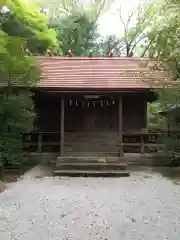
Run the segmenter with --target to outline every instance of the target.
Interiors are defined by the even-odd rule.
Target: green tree
[[[171,77],[171,81],[165,81],[165,78],[160,82],[161,88],[157,93],[158,95],[158,100],[156,104],[156,113],[154,113],[158,119],[164,111],[168,117],[172,113],[174,118],[180,117],[179,111],[174,110],[180,106],[180,96],[179,91],[180,87],[179,83],[180,77],[180,31],[180,2],[176,0],[166,0],[156,1],[156,0],[145,6],[144,11],[151,18],[150,25],[146,32],[147,40],[150,44],[149,51],[150,57],[154,60],[155,64],[151,67],[157,70],[162,68],[170,73]],[[173,132],[172,134],[164,138],[163,142],[168,153],[174,154],[174,152],[180,152],[179,145],[179,134]],[[176,126],[176,131],[180,130],[179,122]],[[162,88],[162,83],[164,87]]]
[[[86,1],[78,0],[74,1],[72,0],[68,1],[60,0],[62,1],[52,0],[48,1],[40,1],[40,6],[46,13],[50,20],[50,27],[54,28],[57,33],[59,46],[59,50],[53,53],[60,55],[66,55],[70,48],[74,56],[85,56],[89,55],[91,51],[94,56],[96,47],[99,36],[97,29],[97,22],[102,13],[104,13],[108,8],[108,7],[112,2],[112,0]]]
[[[180,54],[179,56],[180,48],[180,36],[179,32],[180,26],[180,17],[178,9],[178,7],[180,11],[180,6],[175,4],[176,1],[162,0],[157,2],[161,4],[159,4],[155,1],[148,5],[145,10],[148,12],[149,16],[151,16],[153,20],[146,34],[148,39],[153,39],[149,48],[150,56],[153,60],[156,60],[153,67],[157,69],[162,68],[168,70],[172,77],[173,82],[171,83],[175,87],[169,87],[169,82],[159,93],[159,97],[161,100],[159,107],[160,108],[168,110],[173,105],[180,101],[179,96],[179,89],[180,69]]]
[[[113,53],[113,56],[121,56],[121,49],[123,46],[123,44],[119,38],[118,38],[114,35],[109,35],[111,36],[107,36],[103,37],[101,36],[98,38],[94,47],[94,51],[96,55],[103,56],[107,56],[111,51],[112,49]]]
[[[22,150],[22,134],[31,130],[35,114],[33,110],[34,108],[30,88],[36,84],[39,74],[39,70],[37,67],[34,57],[27,54],[25,50],[27,46],[27,37],[30,32],[35,37],[40,41],[48,41],[53,46],[56,44],[55,34],[53,30],[49,29],[44,21],[46,17],[41,13],[40,13],[26,5],[19,0],[9,1],[2,1],[0,29],[0,77],[1,75],[0,84],[0,117],[0,158],[4,163],[13,164],[20,162],[24,159],[24,154]],[[13,28],[17,27],[16,23],[21,24],[20,31],[14,31]],[[12,26],[5,25],[11,20]],[[12,15],[16,21],[12,20]],[[51,34],[52,39],[49,38]]]
[[[5,3],[0,6],[0,22],[1,30],[11,36],[20,37],[27,41],[25,46],[30,52],[38,54],[44,54],[47,48],[51,45],[55,48],[57,45],[56,38],[56,34],[54,30],[50,28],[47,28],[48,20],[44,13],[36,11],[36,8],[31,5],[33,4],[25,4],[21,1],[2,1]]]
[[[86,0],[88,1],[80,0],[39,0],[39,7],[42,9],[46,10],[47,13],[50,19],[56,19],[63,15],[69,15],[69,13],[77,12],[82,13],[86,12],[91,21],[96,21],[101,15],[107,11],[113,2],[113,0]]]
[[[70,48],[74,56],[85,56],[89,54],[90,50],[92,50],[95,44],[96,44],[96,40],[98,36],[96,24],[96,22],[91,21],[86,13],[73,12],[68,15],[69,16],[63,15],[62,17],[58,18],[50,23],[50,27],[52,27],[56,30],[58,39],[59,41],[59,51],[55,54],[60,55],[66,55],[67,53]]]
[[[142,57],[147,56],[148,51],[152,43],[153,38],[149,35],[148,34],[148,30],[154,20],[154,17],[146,10],[147,6],[148,5],[140,4],[135,8],[134,8],[127,13],[129,14],[122,14],[124,13],[122,7],[117,8],[117,13],[119,17],[119,21],[118,24],[121,28],[122,32],[118,38],[115,36],[108,36],[105,38],[100,38],[100,42],[99,40],[98,45],[101,53],[106,54],[111,50],[113,50],[113,55],[116,56],[126,56],[131,57],[134,55]]]

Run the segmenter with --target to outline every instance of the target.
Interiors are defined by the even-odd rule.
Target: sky
[[[132,11],[132,9],[137,8],[140,0],[115,0],[114,3],[109,10],[102,15],[99,20],[99,30],[101,34],[105,36],[108,35],[114,35],[121,36],[123,32],[123,27],[121,23],[117,9],[121,6],[122,12],[122,16],[125,21],[128,17],[128,13]],[[132,25],[135,20],[135,18],[133,22],[133,17],[132,20]]]

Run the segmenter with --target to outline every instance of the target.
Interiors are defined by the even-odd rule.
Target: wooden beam
[[[120,153],[120,157],[123,157],[124,156],[123,147],[123,129],[122,114],[122,97],[119,97],[119,136],[120,150],[119,155]]]
[[[61,100],[61,125],[60,140],[60,156],[63,157],[64,155],[64,97],[62,97]]]

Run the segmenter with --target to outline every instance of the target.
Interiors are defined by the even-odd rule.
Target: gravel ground
[[[46,177],[35,179],[33,177],[21,179],[20,181],[12,185],[11,188],[0,194],[0,240],[62,240],[68,239],[79,240],[94,240],[98,239],[121,240],[152,240],[161,239],[180,240],[180,186],[172,181],[155,174],[136,172],[128,178],[61,178]]]

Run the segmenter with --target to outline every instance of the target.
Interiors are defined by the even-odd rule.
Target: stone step
[[[68,145],[70,146],[65,146],[64,149],[66,151],[84,152],[82,151],[87,152],[87,151],[90,152],[92,151],[97,152],[118,152],[120,148],[121,147],[116,146],[112,146],[106,145],[107,146],[96,145],[88,144],[90,145],[80,144],[78,145],[80,146]]]
[[[77,165],[78,166],[99,166],[99,165],[107,167],[108,166],[112,166],[116,167],[117,166],[121,168],[123,169],[121,170],[127,169],[127,164],[120,163],[116,162],[74,162],[70,161],[72,162],[58,162],[60,163],[56,165],[60,167],[63,166],[72,166],[72,167]]]
[[[104,151],[98,152],[90,151],[90,150],[85,152],[81,151],[78,152],[77,150],[75,151],[71,150],[73,151],[65,151],[65,156],[68,157],[80,157],[80,156],[85,158],[89,156],[100,157],[107,157],[107,156],[112,157],[116,157],[120,154],[118,152],[120,151],[114,151],[108,152]]]
[[[129,172],[127,171],[113,171],[103,170],[99,171],[87,170],[86,171],[82,170],[55,170],[54,172],[54,176],[63,176],[80,177],[126,177],[130,176]]]
[[[57,157],[57,161],[64,162],[69,162],[67,161],[72,162],[118,162],[122,163],[123,160],[124,162],[126,158],[129,158],[127,157],[111,157],[103,156],[105,157],[92,156],[88,155],[90,156],[71,156]]]
[[[96,157],[69,157],[65,156],[67,157],[58,157],[56,163],[56,167],[58,168],[62,166],[63,165],[67,166],[67,165],[72,165],[72,167],[75,165],[87,167],[93,166],[93,168],[97,167],[99,165],[102,169],[103,167],[105,168],[107,167],[112,168],[116,168],[117,170],[118,166],[120,168],[129,165],[136,165],[140,164],[140,159],[133,159],[130,157]],[[68,168],[71,167],[69,166],[68,166]]]
[[[73,156],[57,157],[57,163],[97,163],[103,163],[120,164],[126,164],[128,162],[139,162],[140,160],[138,157],[137,159],[130,156],[120,157],[110,157],[104,156],[100,157],[94,156],[82,156],[78,155],[80,156]]]
[[[113,171],[120,170],[127,170],[127,165],[123,164],[113,163],[115,164],[107,163],[100,163],[96,162],[94,163],[90,162],[84,163],[80,162],[72,163],[68,162],[70,163],[62,163],[56,164],[56,169],[63,170],[85,170],[83,171],[90,170],[94,170],[98,171],[105,170]]]

